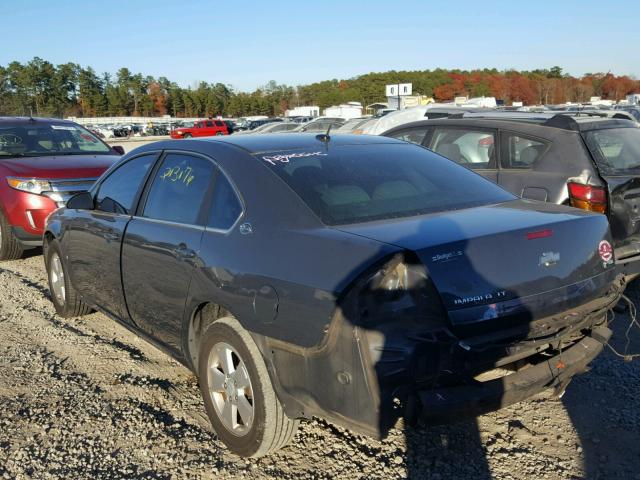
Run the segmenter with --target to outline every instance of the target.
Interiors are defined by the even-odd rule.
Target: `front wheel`
[[[23,254],[23,250],[22,246],[15,236],[8,221],[2,212],[0,210],[0,261],[9,260],[15,260],[21,258]]]
[[[91,312],[91,308],[84,303],[80,298],[76,290],[71,285],[59,246],[57,242],[54,240],[45,246],[45,263],[48,276],[51,299],[57,313],[64,318],[82,316]]]
[[[217,136],[221,136],[225,134],[224,133],[219,131],[218,133],[217,131],[215,135]]]
[[[200,390],[203,396],[206,411],[219,439],[233,452],[243,457],[259,457],[273,452],[287,445],[295,435],[299,422],[286,416],[272,386],[266,365],[255,343],[249,334],[235,319],[228,317],[217,321],[208,328],[201,342],[198,365]]]
[[[191,134],[187,133],[183,135],[183,138],[186,139],[193,137],[192,136]]]

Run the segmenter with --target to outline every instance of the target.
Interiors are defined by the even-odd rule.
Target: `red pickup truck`
[[[171,138],[176,139],[196,137],[202,137],[222,135],[227,135],[229,134],[226,123],[220,120],[207,119],[205,120],[200,120],[193,122],[187,122],[181,127],[173,130],[170,134]]]
[[[119,159],[124,152],[121,147],[110,147],[90,132],[75,123],[58,119],[0,117],[0,261],[20,258],[25,250],[42,245],[42,237],[45,220],[52,211],[64,205],[68,199],[76,193],[87,191],[104,171]]]

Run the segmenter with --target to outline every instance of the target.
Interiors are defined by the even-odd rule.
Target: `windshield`
[[[290,186],[326,225],[357,223],[382,219],[413,216],[428,213],[459,209],[510,201],[516,198],[496,185],[469,170],[422,147],[408,144],[377,144],[369,146],[363,145],[337,147],[327,150],[323,147],[315,150],[278,152],[258,155],[258,159]]]
[[[111,149],[86,129],[74,124],[37,124],[11,125],[4,124],[0,125],[0,157],[42,156],[57,155],[96,154],[112,154]]]
[[[615,128],[611,129],[604,129],[585,132],[585,140],[600,169],[605,173],[616,174],[624,173],[631,170],[636,171],[640,170],[640,129],[636,128]]]

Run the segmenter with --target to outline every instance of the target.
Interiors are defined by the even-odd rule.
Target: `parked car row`
[[[172,125],[168,123],[157,123],[155,124],[117,124],[85,125],[85,127],[95,135],[103,139],[108,139],[135,136],[159,136],[168,135],[172,128]]]

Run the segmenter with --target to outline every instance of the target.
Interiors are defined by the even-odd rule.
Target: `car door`
[[[132,319],[140,329],[176,351],[180,351],[180,335],[185,304],[194,267],[198,260],[205,221],[202,207],[211,194],[211,186],[216,168],[210,159],[194,154],[179,152],[168,152],[160,162],[144,194],[136,215],[129,224],[123,241],[122,256],[123,283],[126,301]]]
[[[436,125],[422,144],[437,153],[475,171],[496,184],[498,180],[497,158],[498,154],[497,143],[497,130],[493,129],[462,126]]]
[[[204,122],[204,126],[203,133],[202,131],[203,136],[214,136],[217,130],[215,126],[213,121],[209,120],[208,120]]]
[[[215,126],[215,134],[219,135],[220,134],[228,134],[228,130],[226,124],[222,121],[216,121],[214,122]]]
[[[89,303],[97,305],[109,313],[127,321],[129,317],[126,309],[122,288],[120,264],[120,254],[122,238],[148,174],[157,157],[157,153],[150,153],[131,158],[116,168],[94,188],[94,210],[77,210],[71,223],[67,255],[69,259],[71,279],[74,286]]]
[[[498,184],[510,192],[523,198],[542,201],[547,201],[553,192],[549,192],[549,186],[557,185],[556,177],[559,175],[555,172],[547,172],[537,167],[550,147],[549,141],[516,132],[501,130],[500,135],[500,164],[501,168],[498,174]]]

